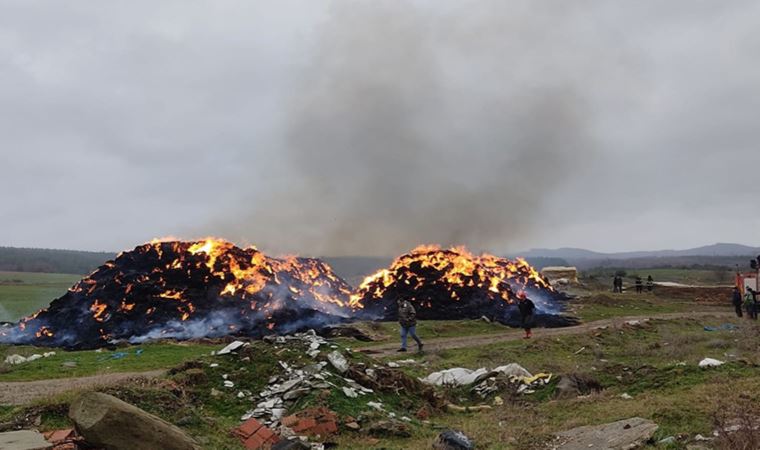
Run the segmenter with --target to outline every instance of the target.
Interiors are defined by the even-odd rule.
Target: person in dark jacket
[[[751,320],[755,318],[755,297],[752,293],[752,289],[748,287],[744,295],[744,310],[747,314],[747,319]]]
[[[743,313],[742,309],[743,303],[742,295],[738,286],[735,286],[733,290],[732,297],[732,303],[735,308],[736,315],[740,318],[743,317]]]
[[[653,278],[650,274],[647,279],[646,287],[648,292],[652,292],[654,287],[654,283]]]
[[[643,291],[643,282],[641,277],[639,276],[637,276],[635,282],[636,292],[638,293],[642,293]]]
[[[747,296],[749,297],[745,305],[747,305],[747,313],[752,320],[757,320],[758,314],[758,307],[757,292],[751,288],[747,286]]]
[[[528,299],[524,291],[521,291],[518,295],[518,307],[521,317],[521,325],[525,332],[524,340],[532,337],[531,326],[532,328],[535,305],[530,299]]]
[[[407,336],[409,335],[414,339],[417,344],[419,352],[422,352],[423,344],[416,334],[416,311],[408,298],[400,297],[397,302],[398,306],[398,318],[401,329],[401,346],[397,352],[407,352]]]

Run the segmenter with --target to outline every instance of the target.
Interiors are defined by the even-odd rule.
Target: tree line
[[[88,274],[108,260],[114,258],[116,254],[105,252],[92,252],[68,250],[40,249],[5,247],[0,247],[0,271],[33,272],[80,274]]]

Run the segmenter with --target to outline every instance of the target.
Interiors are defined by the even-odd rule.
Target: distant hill
[[[734,267],[738,265],[742,268],[747,265],[750,258],[760,255],[760,248],[737,244],[719,243],[691,249],[606,253],[577,248],[537,249],[511,255],[524,257],[530,264],[540,269],[546,266],[574,265],[581,269],[596,267],[615,267],[626,268],[707,266]],[[115,253],[45,249],[0,247],[0,271],[64,273],[84,275],[91,272],[106,261],[115,257]],[[337,273],[353,285],[358,285],[364,277],[388,266],[392,262],[392,258],[352,256],[353,257],[323,257],[325,261],[332,266]]]
[[[109,252],[96,252],[65,250],[27,248],[0,247],[0,271],[62,273],[82,275],[88,274],[108,260],[112,259],[117,255]],[[357,257],[327,257],[323,260],[329,263],[339,275],[348,280],[360,281],[366,276],[380,269],[388,266],[393,258]]]
[[[632,268],[697,267],[747,268],[750,260],[760,254],[760,248],[730,243],[718,243],[716,244],[681,250],[669,250],[605,253],[576,248],[544,249],[533,249],[524,253],[528,259],[532,258],[543,257],[563,258],[580,269],[585,269],[602,267],[607,268]]]
[[[668,250],[604,253],[584,249],[574,248],[544,249],[533,249],[523,253],[524,257],[547,257],[564,258],[569,260],[586,259],[604,260],[611,259],[649,258],[666,257],[711,256],[727,257],[742,256],[757,256],[760,252],[760,247],[753,247],[739,244],[729,243],[718,243],[716,244],[682,250]]]
[[[61,273],[82,275],[88,274],[106,261],[115,257],[115,253],[99,252],[92,252],[68,250],[40,249],[4,247],[0,247],[0,271],[33,272]]]

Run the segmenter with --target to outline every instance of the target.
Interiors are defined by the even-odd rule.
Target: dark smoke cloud
[[[345,253],[395,254],[421,242],[459,242],[497,252],[538,247],[574,246],[606,251],[692,247],[714,242],[760,244],[749,230],[760,229],[760,215],[756,214],[760,94],[759,34],[760,2],[745,0],[726,2],[682,0],[539,2],[532,0],[304,0],[199,2],[138,0],[85,3],[6,0],[0,2],[0,195],[3,208],[0,245],[118,251],[166,234],[187,238],[216,235],[269,250],[312,254]]]
[[[548,195],[581,172],[581,162],[592,157],[595,145],[589,134],[590,113],[585,106],[586,88],[575,81],[584,74],[577,57],[548,52],[569,30],[555,30],[552,38],[541,37],[534,29],[528,30],[496,2],[477,12],[455,10],[440,15],[403,3],[358,2],[340,4],[324,26],[311,62],[302,71],[289,105],[284,153],[289,162],[288,185],[271,191],[242,223],[237,214],[222,228],[230,235],[255,236],[258,241],[290,251],[309,251],[324,254],[362,254],[391,255],[423,243],[466,244],[475,248],[505,248],[514,237],[525,237]]]

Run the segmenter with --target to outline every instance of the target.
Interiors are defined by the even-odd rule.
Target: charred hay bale
[[[230,335],[261,337],[266,334],[282,334],[339,323],[350,317],[351,309],[347,306],[351,288],[320,260],[308,258],[270,258],[254,248],[241,249],[226,241],[209,239],[198,242],[153,242],[122,253],[73,286],[61,297],[52,301],[48,307],[22,320],[13,327],[0,329],[0,342],[83,349],[102,347],[118,342],[142,343],[148,340],[214,338]]]

